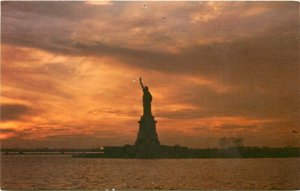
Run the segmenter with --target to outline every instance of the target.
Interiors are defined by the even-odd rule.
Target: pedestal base
[[[160,145],[160,142],[159,142],[156,130],[156,121],[155,121],[153,116],[142,116],[140,121],[139,122],[139,130],[137,139],[135,143],[135,146],[146,146],[150,148],[153,146]]]

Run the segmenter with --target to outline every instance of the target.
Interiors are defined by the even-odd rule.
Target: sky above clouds
[[[142,92],[138,82],[140,75],[153,95],[152,109],[157,121],[157,130],[161,144],[171,145],[178,144],[191,147],[216,147],[220,137],[242,137],[245,145],[260,146],[300,146],[299,51],[299,6],[297,2],[104,2],[93,1],[80,2],[2,2],[1,11],[1,132],[0,136],[2,147],[49,147],[84,148],[114,145],[133,144],[136,138],[139,118],[142,113]]]

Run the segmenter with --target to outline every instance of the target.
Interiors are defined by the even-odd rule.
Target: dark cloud
[[[152,50],[143,50],[99,42],[88,43],[74,42],[70,40],[57,39],[53,38],[51,44],[43,40],[37,41],[40,38],[29,39],[27,38],[13,39],[18,36],[3,33],[3,42],[7,43],[40,48],[57,53],[62,54],[93,56],[110,56],[118,59],[127,64],[146,69],[168,72],[184,73],[192,73],[202,75],[207,75],[228,82],[250,82],[256,79],[262,82],[269,81],[269,78],[282,77],[280,71],[285,70],[284,72],[295,72],[298,66],[296,63],[298,59],[297,49],[299,49],[297,36],[298,32],[298,23],[296,20],[280,28],[272,28],[272,31],[265,32],[262,36],[257,36],[253,38],[248,38],[236,41],[207,45],[197,45],[188,47],[184,49],[178,54],[174,54]],[[283,65],[282,63],[288,63]]]
[[[227,125],[222,125],[217,128],[224,129],[233,129],[231,130],[238,129],[254,129],[258,127],[257,125],[240,125],[226,124]]]
[[[16,13],[21,13],[23,12],[31,14],[34,16],[39,17],[39,16],[46,17],[59,18],[66,19],[69,21],[76,20],[80,20],[83,18],[91,17],[92,16],[98,11],[99,11],[99,7],[91,5],[89,5],[83,2],[69,2],[65,1],[57,2],[50,1],[38,2],[16,2],[10,1],[12,2],[3,2],[2,5],[2,11],[4,15],[4,16],[8,16],[8,14],[13,12]],[[103,11],[105,10],[105,6],[102,10]],[[14,16],[17,17],[17,15]]]
[[[203,109],[180,109],[175,111],[163,110],[155,110],[155,115],[156,113],[157,117],[160,117],[172,119],[197,119],[205,117],[207,117],[207,116],[203,111]]]
[[[1,104],[0,108],[1,114],[1,119],[2,121],[17,120],[21,119],[22,117],[31,113],[32,111],[30,107],[25,105],[19,104]]]
[[[119,109],[95,109],[87,112],[90,114],[95,115],[106,115],[113,116],[111,115],[120,116],[135,117],[139,115],[139,111],[135,110],[127,111],[126,109],[126,111]]]
[[[3,133],[14,133],[17,131],[13,129],[3,128],[1,130],[0,128],[0,132]]]
[[[228,130],[232,131],[239,130],[246,130],[244,129],[248,130],[255,129],[259,126],[257,125],[245,125],[229,124],[225,124],[217,127],[213,127],[221,130]],[[198,131],[204,131],[208,130],[204,127],[199,126],[197,127],[192,128],[193,130]]]

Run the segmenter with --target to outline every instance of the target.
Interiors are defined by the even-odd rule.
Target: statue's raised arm
[[[145,88],[142,82],[142,78],[141,77],[139,78],[140,84],[141,86],[144,91],[144,89]]]

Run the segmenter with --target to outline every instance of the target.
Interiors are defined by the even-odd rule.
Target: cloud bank
[[[141,100],[142,94],[137,80],[141,75],[153,94],[153,112],[158,120],[158,133],[163,144],[180,144],[196,147],[216,146],[219,137],[235,135],[243,137],[246,144],[262,146],[299,146],[299,135],[292,132],[300,130],[299,123],[300,102],[299,97],[299,11],[297,2],[110,2],[95,4],[88,2],[2,2],[2,11],[2,43],[1,122],[1,137],[3,146],[12,147],[23,145],[30,147],[45,145],[60,147],[89,147],[103,145],[133,144],[137,131],[137,121],[142,111]],[[94,140],[83,144],[89,138]]]

